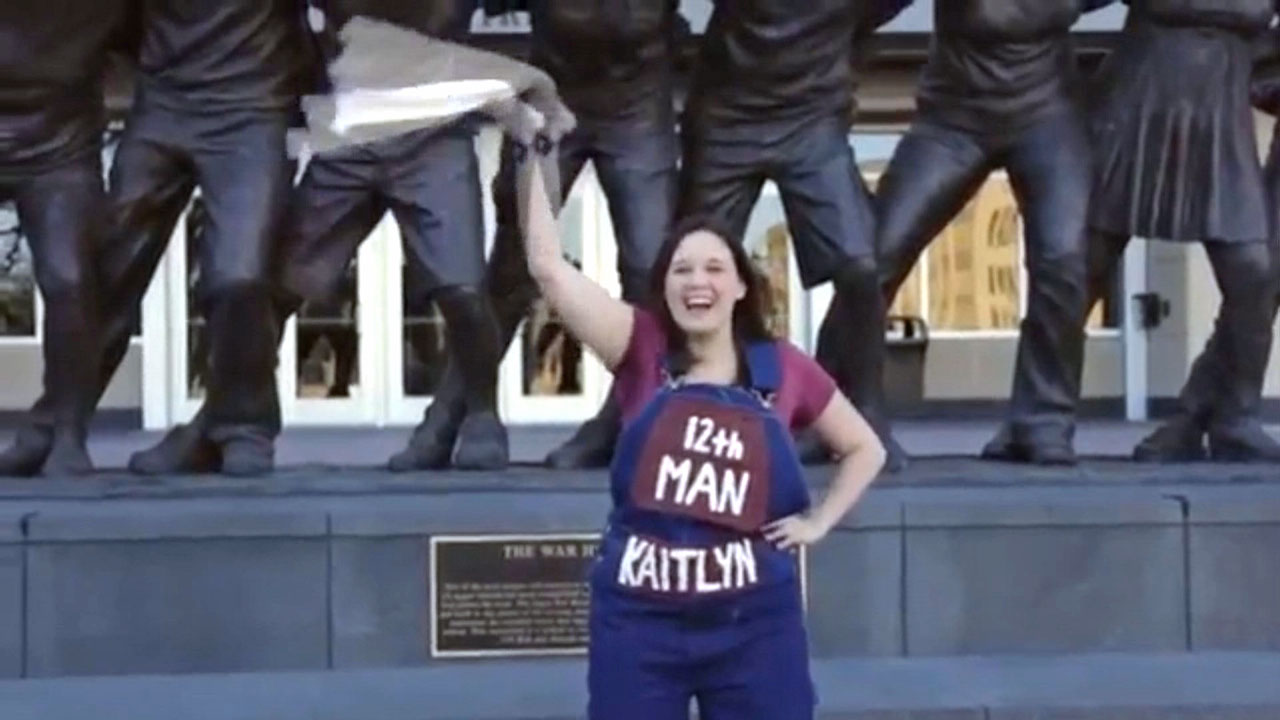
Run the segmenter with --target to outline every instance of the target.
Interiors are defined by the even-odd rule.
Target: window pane
[[[207,224],[206,215],[201,198],[196,197],[192,202],[185,217],[187,289],[187,379],[188,399],[195,400],[204,398],[207,379],[208,343],[205,319],[202,315],[198,300],[201,279],[200,256],[199,249]]]
[[[790,265],[791,239],[780,198],[775,194],[761,195],[749,220],[744,239],[746,248],[757,269],[768,281],[770,293],[770,311],[768,320],[773,333],[779,337],[791,338],[790,315]]]
[[[522,391],[524,396],[574,396],[582,394],[584,381],[583,349],[580,343],[569,334],[543,298],[539,297],[534,302],[519,333],[522,362]],[[584,213],[582,193],[591,190],[591,184],[579,180],[561,212],[560,225],[564,252],[568,260],[580,269],[583,255]]]
[[[975,196],[932,243],[926,253],[928,268],[929,325],[936,330],[1016,330],[1020,319],[1020,249],[1021,223],[1014,194],[1006,178],[993,176],[987,180]]]
[[[402,280],[403,326],[402,330],[403,354],[403,390],[406,397],[422,397],[434,395],[447,364],[446,325],[435,303],[425,300],[410,264],[404,263],[402,267]],[[352,353],[358,353],[353,344]],[[354,304],[351,311],[354,318]]]
[[[353,259],[348,265],[340,283],[336,296],[303,303],[296,315],[296,397],[301,398],[351,398],[360,385],[359,350],[359,331],[357,324],[358,281],[357,262]]]
[[[0,207],[0,336],[11,337],[36,337],[36,291],[32,259],[28,245],[18,222],[15,207],[10,203],[2,203]]]

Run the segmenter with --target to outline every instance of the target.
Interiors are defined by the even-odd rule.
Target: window
[[[790,337],[790,309],[789,296],[790,280],[789,275],[790,237],[786,221],[769,226],[761,236],[748,238],[747,245],[752,259],[761,275],[767,280],[770,293],[768,322],[772,331],[779,337]]]
[[[581,343],[569,333],[544,299],[539,296],[533,302],[518,336],[522,354],[522,391],[524,396],[578,396],[584,392],[584,349]],[[581,270],[583,253],[584,204],[581,198],[583,193],[596,190],[584,179],[580,178],[562,210],[560,222],[565,258]]]
[[[112,121],[105,132],[103,140],[102,159],[102,164],[104,176],[104,184],[109,182],[109,173],[124,130],[123,121]],[[131,333],[132,337],[140,339],[142,334],[141,307],[134,309]]]
[[[37,295],[31,253],[18,221],[16,211],[12,203],[0,204],[0,337],[33,338],[37,337]]]
[[[777,187],[771,182],[766,181],[749,218],[744,237],[744,246],[759,272],[768,282],[769,296],[768,321],[772,333],[802,343],[804,302],[792,302],[801,292],[792,250],[791,237],[786,220],[785,211]]]
[[[993,173],[956,217],[931,243],[906,280],[891,305],[889,314],[922,317],[934,332],[1017,332],[1026,308],[1027,277],[1023,267],[1024,257],[1022,220],[1009,179],[1003,172]],[[854,148],[866,181],[873,192],[899,138],[894,134],[855,135]],[[1119,328],[1119,317],[1116,308],[1121,270],[1117,268],[1116,281],[1088,316],[1087,327],[1094,330]]]

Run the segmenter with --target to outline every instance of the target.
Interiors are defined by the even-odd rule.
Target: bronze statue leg
[[[1269,242],[1260,241],[1247,243],[1206,242],[1206,247],[1222,297],[1216,331],[1222,334],[1221,346],[1225,372],[1220,375],[1219,392],[1208,427],[1209,447],[1212,459],[1233,462],[1263,461],[1270,462],[1280,460],[1280,446],[1263,430],[1259,419],[1262,391],[1271,349],[1276,286]]]
[[[730,229],[740,236],[744,233],[751,214],[766,179],[767,147],[761,147],[760,141],[719,137],[716,133],[699,132],[686,128],[681,138],[683,159],[678,176],[677,217],[699,214],[714,215],[727,223]]]
[[[206,319],[209,371],[207,400],[192,423],[175,426],[157,445],[132,455],[129,468],[139,474],[222,470],[225,474],[245,476],[267,474],[274,467],[274,439],[280,428],[278,398],[274,372],[281,319],[277,314],[272,277],[277,241],[284,227],[293,167],[285,152],[286,117],[278,114],[249,112],[212,121],[189,118],[179,127],[165,128],[180,150],[182,165],[201,188],[207,224],[196,252],[203,274],[198,301]],[[174,221],[165,221],[165,234],[139,246],[141,254],[156,253],[145,278],[137,271],[126,285],[136,308],[172,229]],[[144,267],[141,261],[128,261],[136,268]],[[135,170],[145,177],[146,167]],[[184,119],[164,118],[172,123]]]
[[[381,186],[404,238],[406,261],[416,266],[423,296],[435,301],[446,323],[449,359],[458,369],[460,384],[461,414],[450,462],[459,469],[500,469],[508,463],[507,433],[497,414],[496,387],[501,348],[494,313],[483,287],[485,268],[481,187],[472,131],[462,125],[429,134],[405,138],[406,160],[384,157],[383,173],[387,179]],[[441,458],[424,456],[417,431],[408,448],[391,459],[388,466],[397,471],[429,467]]]
[[[919,120],[901,140],[877,188],[875,202],[877,215],[876,250],[880,304],[872,322],[859,326],[846,345],[852,358],[850,368],[858,368],[866,383],[874,383],[874,392],[866,391],[873,402],[864,401],[873,416],[887,417],[881,386],[882,370],[886,350],[884,326],[886,309],[928,245],[964,207],[993,169],[993,161],[986,149],[967,132]]]
[[[678,143],[673,120],[659,127],[626,125],[596,128],[593,161],[608,204],[618,246],[618,267],[623,299],[633,303],[643,303],[648,294],[649,274],[659,249],[666,238],[673,220],[677,189]],[[611,387],[604,403],[595,416],[582,425],[570,440],[547,455],[546,464],[554,468],[607,467],[611,461],[616,440],[621,430],[621,410]]]
[[[10,193],[16,202],[18,218],[32,253],[35,277],[45,304],[43,324],[44,389],[51,420],[41,452],[11,452],[0,458],[0,475],[30,475],[42,471],[46,475],[76,475],[92,472],[93,466],[86,448],[87,425],[93,411],[97,373],[93,363],[85,361],[99,352],[99,297],[94,260],[107,215],[99,155],[93,154],[18,182]]]
[[[1087,286],[1085,225],[1092,179],[1089,148],[1082,118],[1073,112],[1041,122],[1024,133],[1007,153],[1006,165],[1025,224],[1026,263],[1029,277],[1028,308],[1021,327],[1009,414],[1011,444],[990,448],[989,456],[1047,464],[1074,464],[1073,438],[1080,380],[1078,370],[1083,360]]]
[[[1206,459],[1204,441],[1220,391],[1220,380],[1228,375],[1229,350],[1224,338],[1230,332],[1225,326],[1225,316],[1219,313],[1213,332],[1193,364],[1179,396],[1176,412],[1134,448],[1134,459],[1147,462],[1175,462]],[[1279,126],[1270,148],[1264,175],[1273,222],[1280,207],[1280,138]],[[1273,230],[1269,243],[1272,283],[1271,325],[1280,306],[1280,233]],[[1254,434],[1256,455],[1276,457],[1274,445],[1268,438]]]
[[[512,143],[504,138],[499,170],[491,185],[496,217],[496,228],[493,247],[486,268],[486,293],[495,319],[499,357],[510,344],[520,324],[524,321],[539,291],[528,272],[519,222]],[[415,431],[407,449],[391,460],[392,468],[445,467],[450,463],[453,446],[467,410],[460,370],[451,354],[436,394]],[[561,194],[566,197],[588,157],[588,148],[581,128],[562,140],[559,150],[559,169],[562,182]]]
[[[143,123],[135,121],[124,133],[111,166],[108,230],[100,234],[104,245],[97,250],[97,273],[100,298],[98,363],[92,364],[96,377],[83,402],[93,411],[126,353],[141,300],[168,243],[173,228],[190,197],[195,181],[180,151],[168,143],[150,137],[143,132]],[[33,406],[13,445],[0,458],[0,474],[35,474],[43,464],[52,449],[56,399],[47,389]]]
[[[272,267],[279,283],[274,304],[273,325],[275,337],[280,337],[289,316],[296,312],[303,299],[328,297],[337,292],[341,279],[360,244],[373,229],[387,208],[377,200],[373,187],[377,164],[372,157],[358,152],[313,158],[306,168],[300,182],[290,195],[288,215],[280,235],[282,240]],[[216,470],[222,463],[219,447],[206,437],[209,429],[207,406],[203,406],[190,423],[176,426],[156,445],[134,454],[129,464],[131,470],[139,474],[155,475]],[[273,394],[269,414],[272,429],[278,433],[280,426],[279,397]]]
[[[200,301],[208,324],[210,359],[207,405],[207,437],[221,448],[223,473],[237,475],[261,475],[273,469],[274,439],[278,433],[278,393],[275,380],[278,339],[271,272],[278,240],[284,227],[292,181],[292,166],[287,157],[285,144],[286,124],[282,117],[249,117],[230,134],[213,127],[197,136],[192,154],[209,222],[199,250],[203,278]]]
[[[888,449],[888,468],[895,471],[905,465],[905,454],[892,438],[881,392],[882,356],[854,352],[855,339],[878,332],[883,336],[884,314],[875,249],[875,221],[872,200],[858,168],[844,127],[838,123],[822,120],[788,143],[782,169],[775,177],[791,234],[802,286],[811,288],[830,279],[835,295],[818,334],[816,359],[837,381],[838,386],[865,415]],[[824,460],[826,451],[808,434],[801,435],[798,450],[805,461]]]

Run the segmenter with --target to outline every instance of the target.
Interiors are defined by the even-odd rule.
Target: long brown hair
[[[744,248],[742,238],[718,217],[711,215],[693,215],[682,218],[675,223],[660,249],[650,273],[649,302],[652,311],[659,318],[667,338],[669,352],[674,370],[684,372],[689,367],[687,336],[676,322],[666,301],[666,279],[675,255],[684,239],[691,234],[701,231],[709,232],[721,240],[730,252],[736,270],[746,289],[744,297],[735,303],[732,316],[732,326],[734,342],[740,356],[745,345],[754,342],[776,340],[767,323],[769,300],[771,295],[767,278],[759,272]]]

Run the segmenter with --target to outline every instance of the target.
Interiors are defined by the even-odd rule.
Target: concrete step
[[[815,661],[814,674],[820,697],[820,720],[1274,720],[1280,717],[1280,653],[1193,653],[1146,655],[977,656],[915,659],[843,659]],[[585,702],[585,661],[578,659],[456,662],[427,668],[316,672],[59,678],[0,682],[0,718],[7,720],[471,720],[569,720],[583,717]]]

